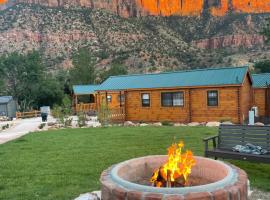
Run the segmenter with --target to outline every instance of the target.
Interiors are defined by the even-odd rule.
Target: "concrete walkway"
[[[6,130],[2,131],[0,131],[0,144],[2,144],[20,137],[24,135],[34,131],[37,130],[42,121],[40,117],[36,118],[24,119],[22,119],[14,121],[14,125],[10,128]]]

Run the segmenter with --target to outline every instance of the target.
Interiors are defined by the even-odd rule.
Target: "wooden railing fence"
[[[96,103],[86,103],[88,104],[84,103],[80,103],[82,104],[76,104],[74,108],[73,109],[76,113],[78,112],[82,112],[95,111],[96,109]]]
[[[122,108],[116,108],[110,109],[110,112],[109,117],[110,121],[125,121],[125,111],[124,107],[120,107]]]
[[[40,117],[41,113],[40,111],[34,110],[35,111],[25,112],[16,112],[16,117],[17,119],[22,118],[27,118]]]

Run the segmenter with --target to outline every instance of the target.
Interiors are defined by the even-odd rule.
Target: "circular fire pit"
[[[169,188],[162,187],[162,188],[153,187],[149,181],[154,171],[166,162],[168,157],[166,156],[147,156],[126,161],[111,167],[103,172],[100,179],[102,187],[102,200],[196,200],[247,200],[247,176],[244,171],[234,166],[223,163],[223,162],[201,157],[195,157],[196,165],[192,168],[192,172],[189,177],[188,186],[185,187]]]

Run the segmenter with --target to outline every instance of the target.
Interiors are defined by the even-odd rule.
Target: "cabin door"
[[[266,106],[266,117],[269,118],[270,116],[270,84],[266,89],[266,100],[265,104]]]

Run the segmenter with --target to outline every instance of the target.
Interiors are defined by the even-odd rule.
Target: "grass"
[[[88,129],[71,129],[33,133],[16,140],[0,146],[0,199],[19,200],[37,199],[40,200],[68,200],[73,199],[81,193],[100,189],[99,176],[103,170],[114,164],[130,158],[154,154],[166,154],[166,149],[172,142],[175,138],[185,140],[186,148],[190,149],[197,155],[203,155],[203,148],[202,138],[216,134],[217,128],[195,127],[168,127],[143,127],[125,128],[121,127]],[[269,183],[270,179],[270,165],[257,164],[253,164],[246,162],[234,161],[233,163],[244,169],[248,172],[251,182],[255,187],[270,191],[270,187]]]

